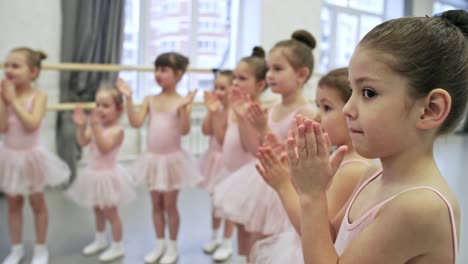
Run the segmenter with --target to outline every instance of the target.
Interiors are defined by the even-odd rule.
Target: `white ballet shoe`
[[[163,256],[160,261],[161,264],[171,264],[176,262],[178,258],[177,243],[176,241],[170,240],[168,243],[166,250]]]
[[[216,249],[215,253],[213,255],[213,260],[218,261],[224,261],[231,257],[233,252],[231,239],[225,239],[220,247]]]
[[[103,233],[96,233],[96,236],[94,241],[88,245],[83,249],[82,253],[87,256],[93,255],[101,251],[107,247],[108,245],[107,240],[106,242],[105,234]]]
[[[106,250],[99,256],[99,260],[102,262],[107,262],[112,261],[123,256],[124,256],[125,252],[121,242],[113,242],[110,247]]]
[[[164,254],[166,247],[166,245],[165,240],[161,239],[158,239],[157,242],[156,248],[145,256],[145,263],[153,263],[157,261]]]
[[[13,245],[10,252],[7,256],[2,263],[3,264],[17,264],[21,262],[21,261],[24,257],[24,248],[22,244],[16,244],[18,245]]]
[[[221,242],[217,239],[213,239],[209,241],[203,246],[203,251],[207,254],[212,254],[221,244]]]
[[[49,262],[49,254],[47,249],[45,245],[35,245],[33,256],[31,264],[48,264]]]

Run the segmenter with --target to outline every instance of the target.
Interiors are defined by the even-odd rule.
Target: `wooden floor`
[[[93,239],[94,229],[92,212],[78,207],[64,196],[61,191],[51,190],[46,192],[46,197],[50,213],[49,217],[50,221],[48,236],[48,244],[51,256],[51,264],[76,264],[100,263],[96,257],[85,257],[81,255],[81,249]],[[181,226],[179,238],[179,264],[194,264],[213,263],[210,257],[202,253],[202,245],[211,237],[209,196],[203,191],[196,189],[182,191],[179,200],[179,205],[181,216]],[[439,139],[435,150],[438,163],[442,171],[458,197],[462,210],[462,219],[460,245],[459,264],[468,263],[468,218],[466,214],[468,210],[468,151],[468,136],[451,136]],[[120,210],[124,225],[124,244],[126,251],[126,257],[111,263],[143,263],[144,255],[150,251],[155,245],[155,237],[150,215],[150,201],[146,190],[140,189],[137,201],[127,206],[123,206]],[[0,198],[0,261],[6,256],[9,250],[8,230],[6,216],[7,209],[5,199]],[[27,259],[22,263],[30,263],[34,238],[32,219],[29,206],[25,206],[24,239],[27,252]],[[225,263],[235,263],[235,258]]]

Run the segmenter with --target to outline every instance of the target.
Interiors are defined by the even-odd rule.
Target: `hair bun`
[[[449,10],[444,12],[439,15],[438,16],[447,20],[454,25],[460,29],[464,33],[467,38],[468,36],[468,14],[466,11],[462,10]]]
[[[38,53],[39,58],[41,61],[47,58],[47,54],[44,52],[40,50],[36,50],[37,55]]]
[[[309,47],[313,50],[316,46],[316,41],[312,34],[305,30],[296,30],[291,36],[291,38],[295,40],[303,43]]]
[[[259,46],[255,46],[252,51],[252,52],[251,56],[254,57],[258,57],[264,59],[265,57],[265,52],[263,48]]]

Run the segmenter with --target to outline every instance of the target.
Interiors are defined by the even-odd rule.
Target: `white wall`
[[[13,1],[0,1],[0,25],[2,25],[0,47],[0,61],[2,61],[11,49],[18,46],[27,46],[35,49],[39,49],[47,53],[48,57],[45,62],[58,62],[60,57],[61,23],[61,19],[60,0],[43,0],[39,1],[21,0]],[[37,83],[40,88],[47,91],[49,95],[49,103],[54,103],[58,101],[58,72],[54,71],[42,71]],[[47,113],[43,126],[42,138],[47,142],[51,149],[55,149],[54,127],[55,125],[55,114],[51,112]]]

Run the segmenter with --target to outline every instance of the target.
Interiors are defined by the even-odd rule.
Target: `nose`
[[[314,121],[319,122],[317,123],[321,123],[322,118],[321,115],[322,115],[320,110],[318,111],[317,111],[314,117]]]
[[[344,106],[342,111],[345,115],[347,117],[351,119],[356,119],[357,115],[356,103],[353,94],[351,96]]]

